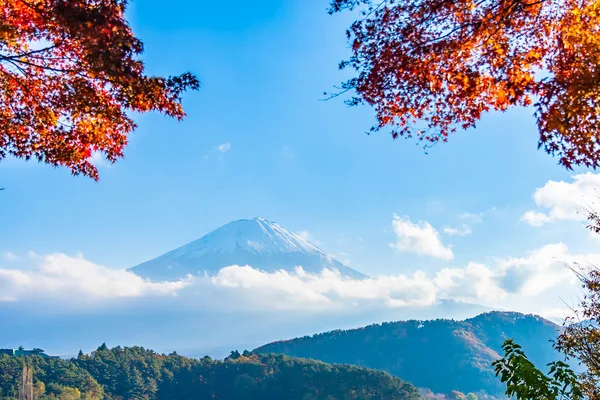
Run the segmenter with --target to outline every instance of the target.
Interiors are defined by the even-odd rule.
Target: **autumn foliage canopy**
[[[600,0],[385,0],[373,2],[368,0],[332,0],[331,13],[349,9],[359,10],[361,17],[347,30],[353,55],[340,67],[352,67],[358,74],[343,85],[343,89],[357,92],[350,104],[366,103],[375,107],[378,123],[371,130],[391,127],[394,138],[415,136],[428,143],[444,141],[458,128],[472,128],[486,111],[495,110],[503,111],[512,106],[533,106],[539,130],[539,146],[551,154],[559,157],[562,165],[569,169],[577,165],[597,168],[600,163]]]
[[[147,76],[139,56],[143,50],[143,45],[133,34],[124,17],[127,0],[0,0],[0,160],[10,155],[27,159],[33,158],[58,166],[66,166],[75,174],[82,174],[98,179],[97,169],[89,162],[93,153],[99,152],[112,162],[121,157],[129,135],[136,126],[127,113],[155,111],[180,119],[185,115],[181,105],[181,97],[183,90],[199,88],[198,80],[190,73],[168,78]]]

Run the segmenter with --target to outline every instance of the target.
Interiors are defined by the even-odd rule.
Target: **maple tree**
[[[539,130],[539,147],[560,159],[560,164],[569,169],[577,165],[597,168],[600,164],[600,50],[600,2],[596,0],[379,0],[332,0],[330,14],[349,9],[359,11],[361,16],[346,32],[352,47],[351,57],[340,64],[340,68],[352,67],[356,72],[355,77],[343,83],[340,94],[353,90],[357,94],[348,101],[351,105],[365,103],[374,107],[378,123],[370,130],[377,131],[390,126],[393,137],[417,137],[428,145],[447,141],[449,135],[457,130],[473,127],[485,112],[492,110],[503,111],[512,106],[533,106]]]
[[[34,158],[52,165],[69,167],[74,174],[82,174],[98,180],[98,171],[90,161],[94,152],[98,152],[112,163],[121,157],[129,135],[136,126],[129,114],[133,112],[157,111],[178,119],[185,117],[181,104],[182,93],[188,89],[199,89],[199,81],[190,72],[168,78],[146,75],[144,66],[139,57],[143,50],[143,43],[135,37],[124,16],[127,0],[0,0],[0,160],[9,155],[27,159]]]

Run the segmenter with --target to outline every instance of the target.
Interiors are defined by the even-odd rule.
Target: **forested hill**
[[[226,400],[296,400],[370,399],[375,400],[418,400],[419,396],[414,386],[384,372],[344,365],[331,365],[316,361],[291,358],[283,355],[256,355],[245,352],[241,355],[236,352],[223,361],[216,361],[207,357],[200,360],[182,357],[175,354],[161,355],[139,347],[107,349],[104,345],[90,355],[81,355],[73,360],[45,359],[35,356],[23,358],[0,356],[0,400],[17,399],[25,365],[31,370],[34,397],[40,400],[59,398],[65,400],[85,399],[90,400],[105,399],[140,400],[144,399],[173,400],[215,399]]]
[[[371,325],[363,328],[343,331],[339,330],[265,345],[254,351],[260,353],[279,353],[331,362],[348,363],[387,371],[419,387],[426,387],[438,393],[449,393],[453,390],[476,393],[482,391],[492,395],[501,395],[505,389],[494,373],[491,363],[498,358],[504,339],[511,338],[522,345],[532,361],[541,366],[558,359],[559,355],[553,350],[550,341],[556,337],[559,326],[540,317],[510,312],[489,312],[464,321],[442,320],[395,322]]]

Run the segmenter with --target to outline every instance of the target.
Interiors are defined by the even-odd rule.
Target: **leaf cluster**
[[[576,375],[566,363],[560,361],[549,363],[550,370],[547,375],[537,368],[527,357],[520,346],[512,340],[506,340],[503,346],[505,355],[502,359],[495,361],[493,365],[496,373],[506,385],[506,395],[512,399],[513,395],[517,400],[582,400],[584,396]]]
[[[199,89],[199,81],[190,72],[168,78],[147,75],[140,57],[143,51],[143,44],[133,33],[124,17],[127,4],[124,0],[0,0],[0,160],[8,155],[28,159],[33,158],[52,165],[68,167],[74,174],[82,174],[98,180],[98,171],[91,161],[92,154],[99,153],[112,163],[121,157],[129,134],[136,128],[130,113],[157,111],[180,120],[185,114],[181,105],[182,93],[188,89]]]
[[[330,13],[353,9],[360,16],[346,32],[353,54],[339,66],[353,69],[356,75],[342,85],[342,92],[352,91],[356,94],[347,102],[352,105],[365,103],[375,108],[377,121],[371,132],[390,127],[393,137],[416,137],[429,145],[445,141],[458,129],[473,128],[487,111],[503,111],[515,106],[533,106],[539,132],[539,147],[558,157],[560,164],[569,169],[577,165],[597,168],[600,164],[600,84],[600,3],[595,0],[379,0],[332,0]]]

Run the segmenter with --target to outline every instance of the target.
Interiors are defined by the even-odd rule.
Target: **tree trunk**
[[[34,400],[33,381],[32,372],[30,368],[26,365],[24,365],[22,373],[21,383],[19,389],[19,400]]]

